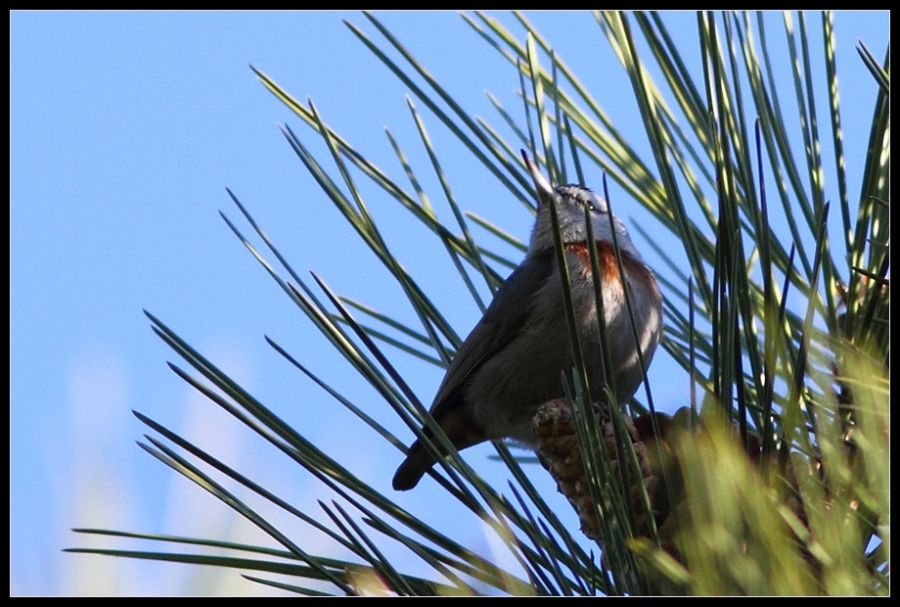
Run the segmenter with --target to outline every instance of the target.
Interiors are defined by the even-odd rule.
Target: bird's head
[[[588,188],[577,185],[562,185],[553,187],[523,150],[523,157],[532,177],[539,200],[536,219],[529,247],[529,255],[541,253],[554,247],[553,227],[550,212],[550,204],[555,205],[563,244],[572,244],[585,243],[587,239],[586,217],[590,220],[594,238],[599,243],[611,243],[614,228],[619,247],[622,251],[640,259],[632,243],[624,224],[614,215],[611,219],[607,202]]]

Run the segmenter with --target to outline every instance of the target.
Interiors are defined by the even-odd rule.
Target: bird
[[[606,335],[614,375],[612,388],[618,405],[629,401],[645,376],[637,354],[639,345],[645,365],[649,365],[663,332],[661,292],[655,275],[642,260],[623,223],[609,212],[607,201],[580,185],[553,186],[523,149],[522,156],[533,181],[539,204],[525,259],[498,288],[490,305],[454,354],[430,408],[430,414],[458,451],[488,440],[513,439],[532,448],[536,445],[531,421],[541,403],[564,396],[562,373],[570,374],[574,363],[567,324],[562,279],[555,248],[550,205],[555,205],[568,270],[573,308],[593,401],[604,402],[602,353],[585,215],[590,219],[598,256]],[[419,440],[414,441],[391,481],[395,490],[411,490],[437,461]],[[622,262],[621,272],[615,255],[613,229]],[[627,283],[632,311],[629,315],[624,292]],[[431,439],[433,433],[426,425],[421,431]]]

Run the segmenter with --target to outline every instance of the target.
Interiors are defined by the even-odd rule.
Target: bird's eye
[[[587,205],[591,213],[604,214],[606,210],[602,206],[596,203],[592,200],[587,201]]]

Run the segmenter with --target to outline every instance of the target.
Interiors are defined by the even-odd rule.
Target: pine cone
[[[674,527],[673,511],[684,507],[683,487],[679,468],[671,450],[676,434],[685,431],[693,432],[702,430],[699,420],[693,420],[689,408],[683,407],[672,416],[660,413],[642,415],[634,418],[622,413],[622,418],[640,467],[642,485],[649,498],[651,511],[664,547],[671,553],[676,554],[671,542]],[[547,402],[539,408],[533,420],[533,427],[542,464],[556,480],[558,490],[568,498],[578,514],[582,531],[589,537],[602,543],[596,509],[591,498],[573,424],[573,413],[564,399],[555,399]],[[594,403],[594,410],[612,473],[617,477],[619,473],[614,424],[607,409]],[[632,512],[636,513],[634,531],[637,535],[650,536],[650,529],[641,495],[641,486],[635,482],[627,489]],[[762,451],[762,442],[759,436],[750,431],[744,448],[752,462],[758,462]],[[806,517],[802,505],[788,492],[785,502],[805,525]],[[795,467],[798,463],[791,460],[786,471],[790,487],[796,490]],[[654,421],[659,429],[659,451],[653,428]],[[664,487],[663,477],[667,478],[670,486]]]
[[[565,495],[578,513],[582,532],[592,539],[601,540],[595,507],[591,498],[573,424],[573,413],[564,399],[555,399],[547,402],[539,408],[533,420],[533,426],[542,463],[557,482],[558,491]],[[649,495],[651,508],[657,523],[668,513],[660,509],[666,502],[660,495],[661,491],[659,459],[648,457],[648,446],[653,437],[652,422],[648,416],[642,416],[634,420],[623,413],[622,418],[636,456],[641,474],[641,482]],[[594,404],[594,409],[612,474],[618,476],[620,467],[614,423],[605,407]],[[640,486],[636,484],[628,490],[633,512],[645,513]],[[637,528],[645,532],[650,531],[646,515],[638,514]],[[671,419],[667,416],[658,416],[660,424],[666,423],[667,429]]]

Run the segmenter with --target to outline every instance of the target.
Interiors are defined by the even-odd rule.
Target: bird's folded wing
[[[438,419],[446,406],[454,401],[457,392],[480,366],[501,350],[521,332],[533,307],[535,295],[550,276],[553,266],[552,249],[540,254],[527,257],[499,288],[484,315],[461,345],[449,367],[431,408],[432,416]]]

